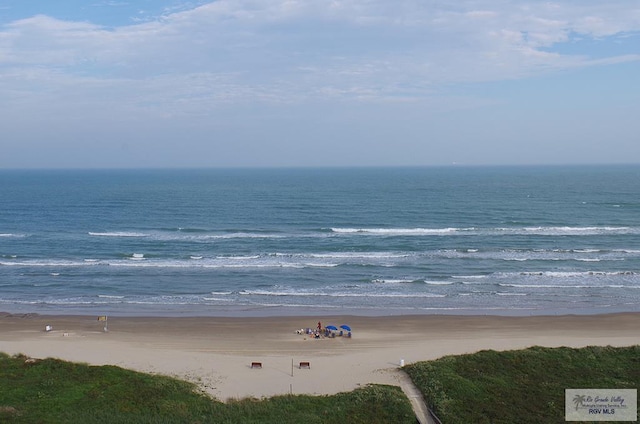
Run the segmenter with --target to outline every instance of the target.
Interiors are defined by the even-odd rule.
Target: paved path
[[[401,388],[410,401],[417,419],[420,424],[437,424],[435,420],[431,416],[425,401],[419,389],[415,386],[409,376],[403,371],[399,370],[398,376]]]

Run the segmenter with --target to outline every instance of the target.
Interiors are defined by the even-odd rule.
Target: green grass
[[[399,388],[391,386],[371,385],[351,392],[328,396],[278,396],[264,400],[246,399],[221,403],[199,393],[193,384],[171,378],[134,372],[111,366],[98,367],[52,359],[33,361],[23,356],[10,356],[0,353],[0,423],[245,423],[276,424],[299,423],[416,423],[409,402]],[[415,363],[404,368],[424,394],[430,406],[445,424],[517,423],[521,424],[564,423],[564,392],[566,388],[595,388],[640,389],[640,346],[626,348],[590,347],[581,349],[536,347],[524,350],[503,352],[485,351],[470,355],[450,356],[433,361]]]
[[[404,368],[421,391],[434,412],[445,424],[493,423],[517,424],[564,423],[565,407],[565,388],[592,388],[635,389],[640,388],[640,346],[622,348],[604,347],[589,347],[580,349],[564,348],[546,348],[536,347],[524,350],[502,352],[484,351],[475,354],[444,357],[434,361],[414,363]]]
[[[391,386],[372,385],[351,392],[328,396],[311,396],[297,395],[278,396],[264,400],[246,399],[224,403],[216,401],[198,392],[193,384],[168,377],[156,376],[125,370],[114,366],[92,366],[51,359],[32,361],[23,356],[10,356],[0,353],[0,423],[87,423],[147,423],[151,424],[176,423],[281,423],[416,423],[408,400],[399,388]]]

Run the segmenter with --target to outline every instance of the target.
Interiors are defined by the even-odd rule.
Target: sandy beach
[[[214,317],[184,318],[108,317],[108,333],[96,316],[57,316],[0,314],[0,351],[10,354],[22,353],[35,358],[51,357],[97,365],[109,364],[144,372],[167,375],[194,382],[213,397],[225,401],[230,398],[265,397],[281,394],[333,394],[371,383],[399,385],[401,359],[406,364],[453,354],[470,353],[485,349],[505,350],[524,348],[536,345],[549,347],[601,345],[624,346],[640,344],[640,312],[619,314],[516,317],[478,316],[438,316],[432,315],[365,317],[358,316],[218,318]],[[349,324],[353,331],[353,338],[341,337],[315,339],[306,335],[297,334],[296,330],[316,327],[319,319],[325,325]],[[251,368],[251,362],[260,362],[263,368]],[[299,368],[300,362],[310,362],[310,368]]]

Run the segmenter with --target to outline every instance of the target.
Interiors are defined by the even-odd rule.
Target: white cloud
[[[84,22],[68,22],[41,15],[7,24],[0,31],[0,96],[11,99],[51,100],[50,104],[65,103],[70,98],[98,111],[103,103],[124,104],[126,108],[161,108],[170,114],[193,109],[206,110],[236,102],[294,102],[320,98],[365,101],[421,98],[432,95],[441,84],[464,83],[524,78],[542,73],[639,59],[631,52],[617,56],[554,53],[554,46],[569,43],[575,38],[623,37],[640,30],[639,6],[634,1],[569,1],[561,2],[465,0],[449,4],[436,1],[403,0],[396,2],[375,0],[220,0],[185,10],[185,3],[156,20],[110,29]]]

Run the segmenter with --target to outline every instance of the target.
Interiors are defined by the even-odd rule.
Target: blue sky
[[[38,0],[0,0],[0,168],[218,167],[223,166],[375,166],[620,163],[640,163],[640,2],[575,0],[549,2],[525,0],[463,0],[456,2],[429,0],[235,0],[201,1],[157,0]]]

